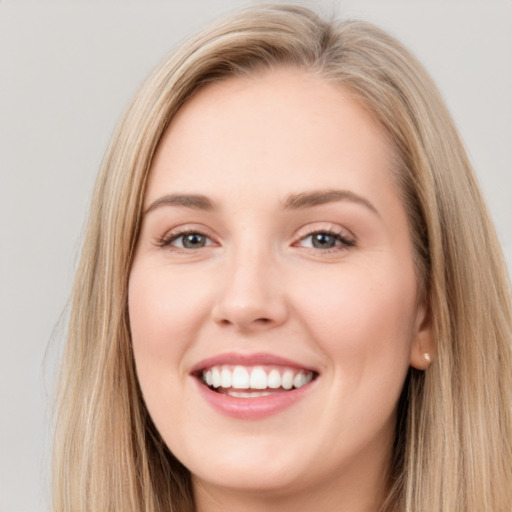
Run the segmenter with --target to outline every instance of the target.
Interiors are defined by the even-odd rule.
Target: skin
[[[428,363],[422,355],[430,349],[430,332],[423,304],[417,305],[417,287],[407,216],[392,177],[392,148],[378,124],[347,90],[306,71],[285,68],[227,80],[205,87],[179,110],[161,141],[151,169],[145,197],[145,213],[129,282],[129,312],[137,372],[147,408],[169,448],[191,472],[198,511],[264,511],[283,510],[376,511],[388,489],[388,471],[394,434],[396,406],[409,365],[423,370]],[[202,397],[189,369],[205,358],[232,351],[247,354],[265,352],[288,358],[318,370],[319,376],[301,400],[277,414],[258,420],[240,420],[218,413]],[[298,209],[281,207],[288,195],[333,189],[348,191],[364,200],[348,197]],[[201,194],[216,204],[213,210],[154,202],[169,194]],[[163,247],[161,242],[177,236],[184,230],[198,231],[208,236],[203,248],[184,249],[182,237]],[[314,247],[311,232],[338,232],[354,245],[340,243],[329,249]]]

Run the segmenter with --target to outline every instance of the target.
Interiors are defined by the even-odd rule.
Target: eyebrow
[[[162,206],[179,206],[192,209],[207,211],[211,211],[215,209],[214,203],[207,196],[192,194],[173,194],[160,197],[150,204],[148,208],[143,212],[146,214]]]
[[[330,189],[326,190],[305,192],[288,195],[283,204],[283,208],[286,210],[291,210],[302,209],[334,202],[343,201],[347,201],[359,204],[364,206],[377,215],[380,216],[379,212],[372,203],[365,198],[351,191],[347,190]]]
[[[351,191],[347,190],[329,189],[330,190],[309,191],[298,193],[288,195],[282,202],[282,208],[285,210],[296,210],[303,209],[339,201],[346,201],[356,203],[364,206],[374,213],[380,216],[379,212],[369,200]],[[146,214],[154,210],[163,206],[176,206],[205,211],[212,211],[216,209],[215,203],[211,199],[206,196],[197,194],[170,194],[161,197],[152,202],[144,212]]]

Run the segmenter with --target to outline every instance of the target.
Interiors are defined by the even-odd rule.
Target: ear
[[[410,366],[411,366],[419,370],[426,370],[435,358],[435,348],[433,338],[429,308],[423,303],[418,306],[416,316],[414,330],[414,337],[411,348],[410,361]]]

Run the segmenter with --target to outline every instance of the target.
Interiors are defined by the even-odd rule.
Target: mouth
[[[217,412],[241,419],[261,419],[277,413],[301,400],[312,388],[319,376],[317,371],[290,360],[269,354],[254,354],[250,355],[234,354],[225,354],[202,361],[192,369],[191,375],[197,383],[201,395]]]
[[[204,385],[208,386],[211,391],[237,398],[257,398],[287,392],[301,388],[313,380],[318,374],[311,370],[269,365],[262,366],[216,365],[200,371],[198,377]]]

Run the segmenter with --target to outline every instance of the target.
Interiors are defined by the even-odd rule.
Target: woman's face
[[[145,212],[129,283],[129,313],[137,373],[147,407],[155,424],[171,451],[192,473],[194,483],[208,488],[266,492],[295,492],[335,484],[337,489],[375,493],[375,485],[383,485],[383,471],[389,464],[394,434],[396,406],[409,365],[422,368],[422,354],[429,339],[423,307],[416,306],[417,286],[406,214],[393,180],[391,147],[375,120],[343,89],[305,71],[282,69],[208,85],[182,107],[164,135],[152,165],[144,203]]]

